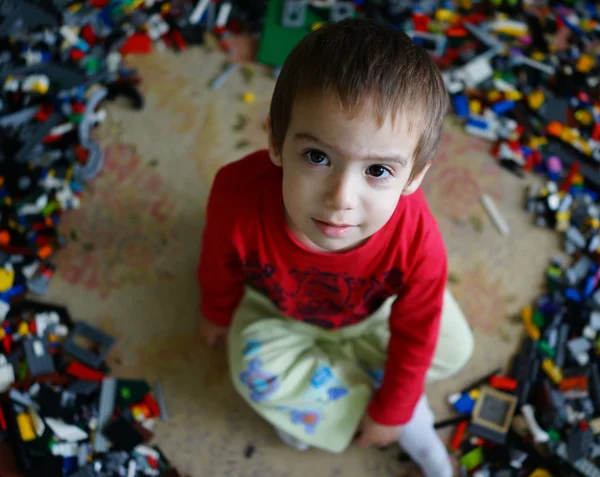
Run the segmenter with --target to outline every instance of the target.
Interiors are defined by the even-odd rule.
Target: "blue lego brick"
[[[540,312],[546,316],[553,316],[561,311],[561,307],[555,303],[546,295],[543,295],[537,302],[537,308]]]
[[[470,397],[468,393],[464,393],[453,405],[454,409],[459,413],[464,414],[471,414],[474,408],[476,401]]]
[[[577,302],[581,302],[583,300],[579,291],[573,288],[567,288],[565,291],[565,297],[573,301]]]
[[[467,96],[463,94],[458,94],[453,97],[456,116],[463,118],[467,118],[469,114],[469,108]]]
[[[69,185],[73,193],[81,193],[85,190],[84,189],[83,185],[75,181],[71,181]]]
[[[593,276],[589,276],[586,280],[586,281],[583,293],[583,298],[587,298],[591,295],[594,290],[596,284],[595,277]]]
[[[500,115],[508,112],[515,108],[515,102],[513,101],[506,100],[504,101],[500,101],[492,105],[491,108],[496,114]]]
[[[466,125],[481,129],[489,129],[489,125],[486,121],[471,117],[467,120]]]
[[[0,300],[4,301],[9,302],[10,298],[11,298],[25,292],[25,286],[23,285],[17,285],[9,289],[4,292],[0,293]]]

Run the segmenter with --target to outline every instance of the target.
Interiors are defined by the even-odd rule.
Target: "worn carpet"
[[[156,425],[156,441],[183,473],[198,477],[398,476],[398,448],[362,450],[352,448],[342,455],[330,455],[314,449],[302,454],[283,446],[269,427],[246,407],[229,383],[224,350],[212,351],[201,343],[196,333],[198,297],[195,275],[207,196],[217,168],[255,149],[266,147],[264,125],[274,82],[267,70],[256,66],[250,80],[239,71],[233,74],[222,88],[212,92],[207,86],[222,68],[225,57],[215,49],[196,48],[179,55],[164,51],[128,60],[141,73],[147,104],[141,113],[120,102],[108,105],[108,120],[96,132],[105,150],[106,164],[101,176],[88,186],[81,209],[67,214],[62,225],[70,245],[58,255],[58,270],[47,299],[68,305],[75,319],[88,320],[119,339],[108,360],[116,375],[161,380],[170,419]],[[503,365],[516,348],[521,329],[510,317],[539,293],[546,264],[559,247],[557,234],[534,227],[524,208],[525,183],[537,180],[533,177],[522,181],[499,168],[487,154],[489,144],[464,135],[458,125],[448,121],[439,158],[423,186],[445,237],[449,253],[453,292],[476,333],[476,353],[467,368],[454,378],[428,387],[428,393],[439,419],[451,415],[444,398],[478,376]],[[479,202],[482,192],[491,195],[511,226],[511,236],[500,236]],[[257,95],[255,103],[245,104],[240,97],[247,90]],[[256,449],[251,459],[244,456],[248,444]]]

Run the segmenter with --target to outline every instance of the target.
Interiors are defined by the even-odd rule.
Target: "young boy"
[[[275,87],[270,111],[268,151],[259,151],[222,168],[216,176],[209,200],[198,275],[202,295],[201,332],[211,345],[227,335],[231,375],[235,388],[259,414],[272,423],[283,440],[301,449],[310,446],[341,453],[359,431],[359,446],[385,445],[397,440],[428,477],[452,476],[449,456],[433,428],[433,417],[424,394],[425,380],[445,378],[464,366],[472,351],[472,337],[465,319],[446,288],[447,258],[441,234],[419,187],[438,150],[449,99],[441,75],[427,53],[397,29],[361,18],[325,25],[306,36],[287,58]]]

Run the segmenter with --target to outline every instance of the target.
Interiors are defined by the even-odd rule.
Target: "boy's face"
[[[409,183],[414,153],[418,140],[417,133],[409,133],[405,123],[400,116],[393,123],[389,117],[380,127],[374,114],[368,112],[351,117],[343,111],[335,95],[331,94],[298,100],[293,108],[292,115],[282,151],[277,151],[272,139],[269,137],[269,150],[272,161],[283,169],[283,198],[287,224],[294,236],[312,250],[327,252],[339,252],[351,249],[359,245],[385,225],[392,215],[402,194],[410,194],[418,188],[426,172],[427,168]]]

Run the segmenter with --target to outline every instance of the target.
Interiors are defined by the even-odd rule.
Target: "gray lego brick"
[[[117,386],[117,379],[110,377],[103,379],[101,392],[100,396],[98,418],[97,430],[93,444],[95,452],[107,452],[110,446],[109,442],[103,434],[102,430],[108,423],[112,415],[114,408]]]
[[[27,338],[23,340],[23,344],[28,368],[32,376],[35,377],[45,374],[49,374],[55,372],[54,362],[52,356],[48,353],[46,343],[42,340],[38,338]]]
[[[93,327],[83,322],[78,322],[67,338],[63,346],[64,351],[77,359],[83,363],[94,368],[98,368],[103,362],[110,349],[113,345],[115,341],[112,337]],[[97,350],[84,349],[75,342],[79,336],[90,341],[97,345]]]

